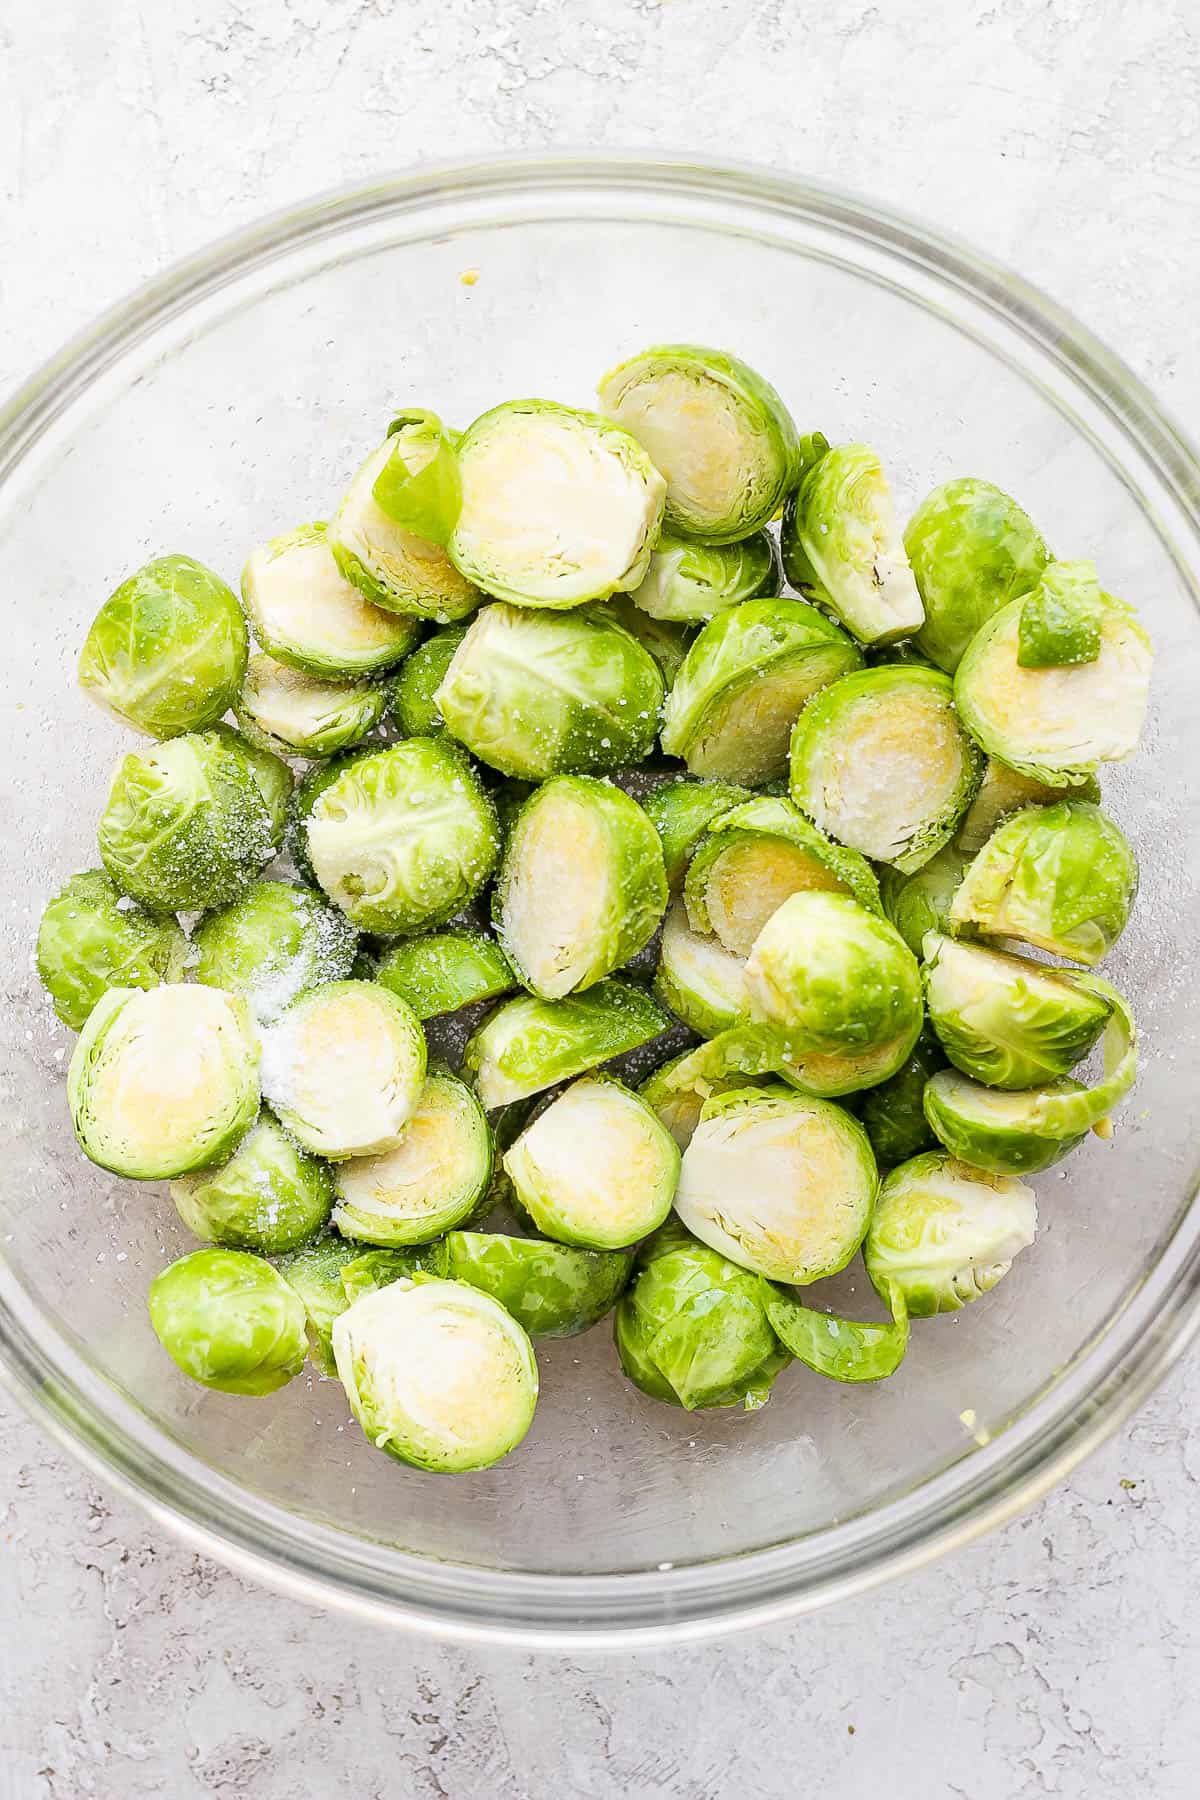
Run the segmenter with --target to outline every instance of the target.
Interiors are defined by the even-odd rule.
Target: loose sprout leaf
[[[390,945],[380,959],[375,979],[405,1000],[422,1022],[504,994],[518,985],[517,977],[500,946],[483,931],[460,926]]]
[[[887,1378],[896,1372],[906,1353],[909,1336],[908,1313],[902,1289],[891,1283],[885,1297],[893,1316],[889,1324],[855,1321],[804,1306],[793,1295],[782,1291],[773,1292],[767,1302],[767,1316],[776,1334],[794,1358],[820,1374],[840,1382],[857,1383]]]
[[[671,1020],[643,989],[630,982],[609,977],[582,994],[551,1002],[530,995],[511,998],[489,1014],[468,1042],[463,1059],[463,1076],[471,1081],[487,1111],[534,1095],[632,1050],[670,1030]]]
[[[445,549],[457,524],[462,506],[462,484],[454,444],[438,416],[430,412],[416,411],[400,415],[389,424],[390,455],[373,482],[372,495],[381,510],[404,529]]]
[[[382,509],[375,495],[375,484],[394,456],[391,437],[371,453],[356,472],[329,527],[329,546],[340,571],[372,604],[388,612],[444,624],[467,617],[477,609],[481,598],[478,588],[456,568],[442,545],[398,522]],[[405,465],[416,472],[424,459],[437,456],[438,439],[406,437]]]
[[[1051,562],[1043,572],[1039,583],[1025,599],[1019,619],[1017,661],[1022,668],[1038,668],[1084,664],[1096,661],[1101,652],[1104,604],[1094,564],[1089,561]]]

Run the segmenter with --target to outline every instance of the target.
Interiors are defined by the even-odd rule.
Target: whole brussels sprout
[[[935,1145],[937,1140],[925,1116],[923,1104],[924,1088],[929,1078],[946,1065],[946,1057],[933,1031],[925,1030],[896,1074],[863,1095],[860,1115],[880,1167],[890,1168]]]
[[[162,740],[206,728],[220,718],[235,701],[246,668],[248,652],[247,628],[235,595],[217,575],[187,555],[169,555],[151,561],[122,583],[102,606],[89,631],[79,661],[78,680],[85,693],[135,729]]]
[[[185,1374],[208,1388],[239,1395],[264,1396],[277,1391],[301,1371],[306,1351],[306,1314],[301,1299],[282,1276],[263,1259],[234,1249],[202,1249],[175,1261],[154,1278],[148,1293],[150,1321],[162,1346]]]
[[[898,1290],[911,1317],[926,1317],[956,1310],[991,1290],[1009,1270],[1016,1254],[1033,1243],[1038,1222],[1034,1192],[1022,1182],[972,1167],[939,1150],[920,1154],[893,1169],[884,1180],[863,1248],[866,1270],[882,1298]]]
[[[590,1328],[611,1309],[628,1282],[634,1261],[633,1250],[593,1251],[538,1239],[452,1230],[446,1237],[447,1275],[486,1292],[499,1302],[532,1337],[573,1337]]]
[[[252,744],[241,733],[222,721],[218,721],[206,735],[219,737],[244,763],[259,789],[269,814],[271,854],[277,853],[283,844],[290,811],[294,784],[293,773],[288,763],[272,752]]]
[[[154,918],[120,893],[104,871],[94,870],[74,875],[47,906],[39,926],[36,951],[37,971],[62,1022],[79,1031],[103,994],[113,987],[145,989],[182,980],[187,943],[174,918]]]
[[[406,737],[437,737],[446,729],[434,697],[468,629],[466,625],[448,626],[435,633],[409,655],[391,685],[391,709],[400,730]]]
[[[975,928],[965,922],[952,921],[950,910],[970,860],[955,843],[944,847],[918,869],[909,873],[885,866],[881,872],[880,887],[884,914],[896,928],[914,954],[920,957],[927,932],[934,931],[967,937],[976,936]]]
[[[915,511],[904,533],[904,544],[924,607],[925,619],[916,637],[917,648],[941,669],[952,675],[973,635],[996,611],[1036,586],[1050,554],[1031,520],[1017,502],[987,480],[959,478],[934,489]]]
[[[275,661],[317,677],[353,678],[374,674],[394,666],[416,646],[421,630],[418,620],[392,615],[370,604],[340,570],[329,548],[327,524],[315,521],[274,538],[253,552],[241,573],[242,599],[257,641]]]
[[[332,1323],[349,1304],[342,1281],[342,1269],[362,1255],[362,1247],[335,1235],[328,1235],[280,1258],[277,1264],[278,1271],[298,1295],[305,1309],[309,1356],[319,1373],[328,1377],[337,1376],[332,1346]]]
[[[375,978],[409,1004],[422,1022],[506,993],[518,985],[517,978],[500,946],[484,932],[473,928],[454,928],[391,944],[380,959]]]
[[[364,678],[352,681],[308,673],[263,654],[251,656],[235,711],[242,733],[255,745],[278,755],[325,756],[358,743],[380,723],[387,707],[387,686]]]
[[[689,858],[711,822],[753,796],[750,790],[728,782],[680,777],[662,783],[651,790],[642,804],[661,838],[669,889],[672,895],[681,893]]]
[[[407,527],[381,507],[377,487],[386,470],[394,470],[398,456],[407,472],[418,475],[444,456],[443,437],[414,420],[393,434],[366,459],[354,476],[329,527],[328,543],[340,571],[373,605],[391,613],[447,623],[466,617],[480,604],[478,589],[453,565],[443,544]]]
[[[489,1185],[492,1171],[492,1141],[483,1112],[471,1091],[451,1075],[433,1074],[427,1076],[414,1109],[396,1146],[382,1154],[340,1161],[334,1173],[338,1202],[333,1224],[348,1237],[385,1247],[429,1242],[471,1215]]]
[[[924,616],[920,595],[906,554],[890,490],[878,455],[868,445],[853,443],[832,447],[808,468],[783,519],[782,542],[785,567],[792,567],[801,552],[815,591],[861,643],[885,643],[908,637],[921,626]]]
[[[702,624],[721,611],[749,599],[781,593],[781,572],[775,540],[764,530],[735,543],[698,544],[664,534],[651,557],[646,577],[630,598],[637,607],[655,619],[686,624]]]
[[[1067,1074],[1087,1055],[1104,1030],[1113,1006],[1105,993],[1092,988],[1087,978],[978,945],[960,943],[932,931],[925,943],[925,983],[928,1018],[951,1064],[991,1088],[1025,1089]]]
[[[641,610],[631,595],[614,595],[606,605],[605,614],[625,630],[655,661],[667,686],[674,680],[695,632],[695,627],[657,618]]]
[[[289,882],[259,880],[228,907],[209,913],[197,927],[192,940],[198,952],[195,978],[208,985],[244,995],[258,1021],[268,1024],[305,989],[349,977],[355,958],[359,936],[347,919],[308,889]]]
[[[681,1021],[702,1036],[709,1038],[749,1018],[749,997],[745,987],[743,959],[725,949],[716,938],[691,931],[683,903],[677,900],[666,914],[653,990]]]
[[[182,1222],[196,1237],[228,1247],[271,1254],[289,1251],[313,1238],[328,1223],[333,1205],[333,1184],[328,1166],[301,1150],[285,1133],[271,1113],[264,1108],[227,1163],[180,1178],[171,1183],[171,1194]]]
[[[967,859],[978,853],[1004,818],[1014,812],[1038,805],[1053,805],[1066,798],[1086,800],[1099,805],[1101,798],[1100,784],[1093,775],[1065,792],[1062,786],[1053,787],[1024,775],[989,756],[985,764],[982,781],[955,835],[954,845]]]
[[[628,981],[608,978],[582,994],[551,1002],[529,995],[515,996],[491,1012],[467,1042],[462,1065],[463,1077],[471,1081],[483,1106],[489,1111],[533,1095],[633,1050],[670,1030],[671,1020],[642,988]]]

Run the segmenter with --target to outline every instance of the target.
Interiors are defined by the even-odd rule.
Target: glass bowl
[[[325,1603],[337,1600],[431,1632],[567,1647],[680,1639],[813,1607],[949,1548],[1028,1504],[1131,1410],[1196,1329],[1200,1212],[1188,1210],[1198,1168],[1193,1117],[1200,1088],[1196,932],[1200,909],[1200,473],[1193,453],[1131,373],[1049,300],[973,253],[854,198],[766,172],[666,158],[549,156],[425,171],[318,201],[231,238],[142,290],[43,368],[0,416],[0,558],[11,631],[5,703],[3,929],[10,977],[4,1025],[3,1363],[15,1392],[75,1452],[212,1555]],[[1144,1070],[1115,1135],[1040,1178],[1040,1241],[984,1303],[920,1325],[895,1380],[855,1391],[793,1367],[763,1412],[687,1415],[643,1398],[620,1376],[608,1329],[540,1347],[544,1394],[530,1438],[496,1470],[452,1480],[403,1469],[366,1446],[336,1384],[301,1378],[270,1401],[208,1395],[177,1374],[150,1334],[143,1297],[151,1274],[190,1245],[163,1188],[113,1180],[83,1162],[69,1128],[62,1081],[72,1036],[53,1022],[30,965],[40,907],[69,871],[95,864],[94,823],[123,732],[78,696],[72,667],[89,619],[110,588],[149,554],[185,549],[233,578],[255,542],[328,509],[398,402],[427,404],[462,422],[503,398],[535,392],[588,406],[600,371],[642,345],[666,338],[730,345],[779,385],[803,428],[878,445],[906,511],[931,485],[963,472],[985,475],[1022,498],[1060,555],[1096,557],[1107,586],[1142,608],[1159,651],[1150,727],[1138,760],[1105,776],[1106,797],[1142,857],[1143,901],[1105,972],[1132,993],[1144,1031]],[[843,1280],[840,1298],[873,1314],[862,1274]]]

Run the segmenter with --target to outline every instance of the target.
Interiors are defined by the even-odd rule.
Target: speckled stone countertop
[[[1117,1438],[1028,1516],[953,1559],[862,1600],[768,1632],[668,1654],[571,1660],[439,1647],[275,1597],[195,1557],[69,1463],[19,1414],[0,1412],[0,1795],[9,1800],[401,1798],[719,1800],[733,1795],[1032,1800],[1034,1796],[1174,1800],[1196,1795],[1200,1752],[1200,1508],[1200,1359],[1191,1358]],[[1048,289],[1120,350],[1185,422],[1199,411],[1200,20],[1193,0],[830,0],[816,8],[781,0],[96,0],[5,0],[0,22],[0,383],[7,387],[103,305],[212,236],[308,192],[419,159],[542,144],[710,147],[853,186],[968,236]]]

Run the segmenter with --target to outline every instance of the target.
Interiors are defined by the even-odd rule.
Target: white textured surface
[[[939,1799],[1192,1797],[1200,1758],[1200,1438],[1187,1435],[1200,1406],[1200,1363],[1193,1357],[1123,1434],[1031,1515],[953,1560],[861,1601],[772,1632],[670,1655],[583,1661],[440,1649],[272,1597],[193,1557],[113,1496],[100,1494],[20,1416],[0,1417],[0,1795],[23,1800],[448,1796],[460,1800],[656,1795],[678,1800],[806,1792],[846,1800],[879,1791]],[[315,189],[422,158],[549,143],[683,146],[748,156],[854,186],[969,236],[1050,290],[1120,349],[1186,421],[1200,399],[1200,349],[1193,318],[1200,264],[1200,37],[1194,0],[825,0],[430,0],[7,0],[0,12],[0,382],[6,387],[100,307],[215,234]]]

